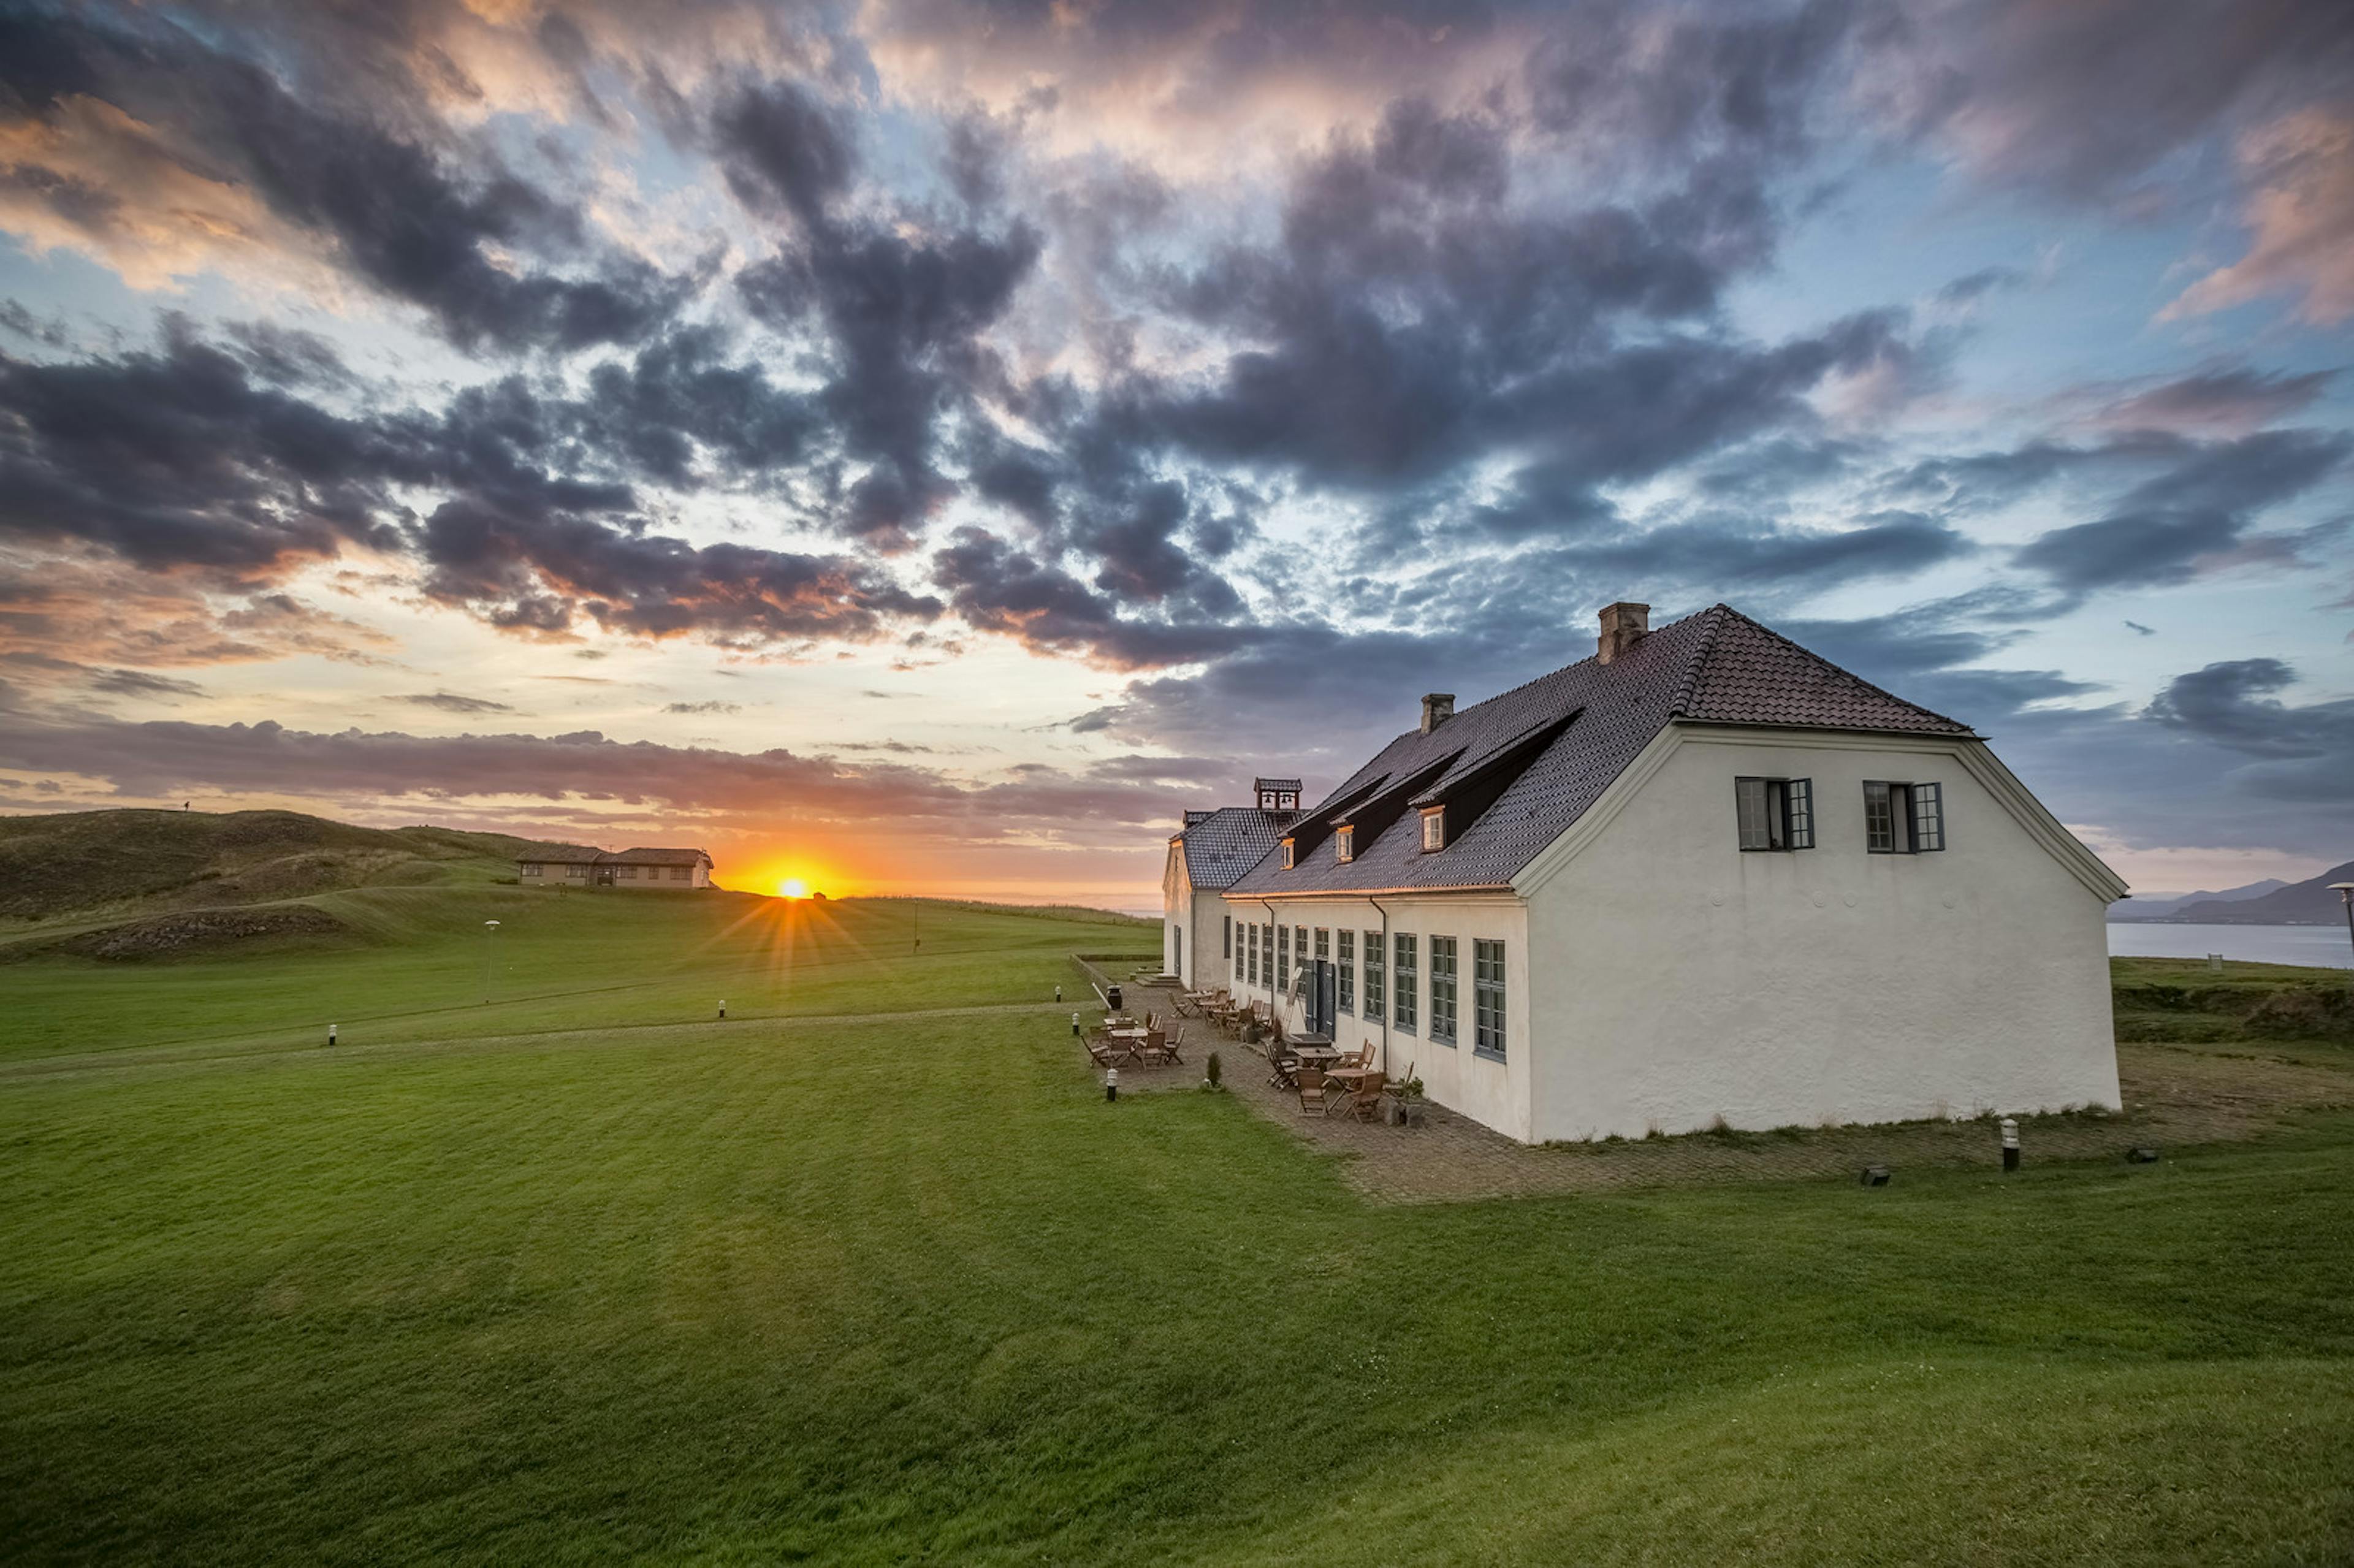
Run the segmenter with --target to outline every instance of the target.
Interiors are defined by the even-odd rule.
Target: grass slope
[[[281,810],[218,814],[147,810],[115,810],[0,819],[0,919],[30,922],[86,914],[138,912],[274,901],[356,886],[486,880],[514,872],[514,858],[537,842],[430,826],[376,831]]]
[[[469,895],[421,888],[355,894],[380,945],[350,954],[80,970],[125,992],[0,1067],[0,1536],[21,1561],[1096,1563],[2324,1563],[2354,1555],[2353,1118],[2250,1148],[2173,1154],[2162,1164],[1914,1174],[1882,1191],[1800,1182],[1443,1207],[1369,1208],[1322,1160],[1230,1097],[1164,1093],[1105,1105],[1047,996],[1071,948],[1108,948],[1104,926],[927,907],[920,956],[904,906],[803,906],[728,926],[723,899],[665,937],[646,903],[540,895],[517,943],[553,969],[535,1001],[466,1003]],[[385,1010],[339,1052],[313,1049],[281,1019],[320,974]],[[770,980],[763,1017],[663,1022],[719,977]]]
[[[1037,1001],[1076,977],[1063,967],[1070,951],[1134,950],[1142,959],[1158,948],[1157,925],[1097,913],[1078,918],[904,899],[790,902],[738,893],[570,893],[482,885],[360,889],[308,899],[343,923],[343,934],[291,949],[136,965],[49,955],[0,970],[18,1010],[14,1028],[0,1035],[0,1061],[61,1051],[164,1045],[265,1050],[315,1045],[334,1022],[349,1044],[374,1044],[714,1018],[723,999],[736,1019]]]

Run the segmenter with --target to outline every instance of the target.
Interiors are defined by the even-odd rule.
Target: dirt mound
[[[50,950],[104,960],[135,960],[200,954],[269,939],[325,936],[347,932],[351,927],[333,915],[311,906],[296,905],[279,907],[214,909],[146,918],[77,935],[55,945]]]

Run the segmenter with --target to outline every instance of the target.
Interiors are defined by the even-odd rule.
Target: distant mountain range
[[[2343,905],[2330,884],[2354,881],[2354,862],[2349,862],[2295,885],[2271,879],[2237,888],[2152,900],[2132,899],[2110,906],[2112,921],[2202,924],[2330,924],[2344,919]]]
[[[2257,898],[2290,885],[2282,879],[2271,878],[2221,891],[2201,891],[2180,895],[2138,895],[2111,906],[2111,919],[2146,920],[2175,917],[2180,909],[2200,902],[2228,903]]]

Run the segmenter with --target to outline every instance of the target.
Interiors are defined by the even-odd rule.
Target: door
[[[1336,966],[1329,959],[1313,959],[1313,974],[1307,1009],[1310,1032],[1332,1036],[1336,1026]]]

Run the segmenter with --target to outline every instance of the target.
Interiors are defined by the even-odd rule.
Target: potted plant
[[[1420,1125],[1424,1119],[1426,1105],[1424,1084],[1418,1076],[1410,1075],[1389,1086],[1389,1097],[1385,1107],[1391,1125]]]

